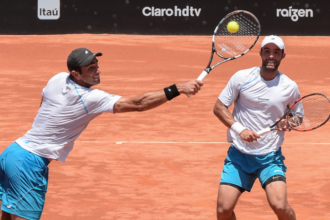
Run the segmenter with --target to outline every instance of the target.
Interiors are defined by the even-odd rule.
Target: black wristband
[[[180,95],[180,94],[175,84],[173,85],[172,85],[169,87],[164,88],[164,91],[166,96],[168,100],[170,100]]]

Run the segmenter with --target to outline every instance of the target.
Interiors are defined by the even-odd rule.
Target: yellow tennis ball
[[[239,26],[237,22],[235,21],[230,21],[227,25],[227,30],[231,33],[235,33],[239,30]]]

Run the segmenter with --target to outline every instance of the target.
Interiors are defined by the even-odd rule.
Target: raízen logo
[[[289,9],[277,9],[277,13],[276,11],[277,17],[283,16],[281,17],[291,17],[291,20],[295,22],[298,21],[299,17],[313,17],[313,10],[311,9],[295,9],[290,6]]]

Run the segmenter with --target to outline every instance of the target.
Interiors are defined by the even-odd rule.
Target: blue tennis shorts
[[[17,143],[13,143],[2,152],[0,156],[0,197],[2,201],[1,209],[6,212],[15,215],[31,220],[36,220],[40,219],[45,200],[45,193],[47,192],[48,174],[48,168],[49,160],[36,155],[20,147]]]
[[[285,179],[285,173],[287,169],[284,163],[285,157],[283,156],[280,148],[275,152],[270,153],[266,155],[251,155],[245,154],[241,152],[232,145],[229,149],[225,162],[221,176],[221,184],[225,184],[234,185],[242,188],[250,192],[255,181],[258,177],[262,187],[269,178],[276,176],[283,176]]]

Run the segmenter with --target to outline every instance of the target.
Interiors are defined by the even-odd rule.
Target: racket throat
[[[206,69],[201,73],[197,79],[197,80],[202,81],[203,81],[208,74],[210,70],[208,72],[207,69],[209,68]]]

